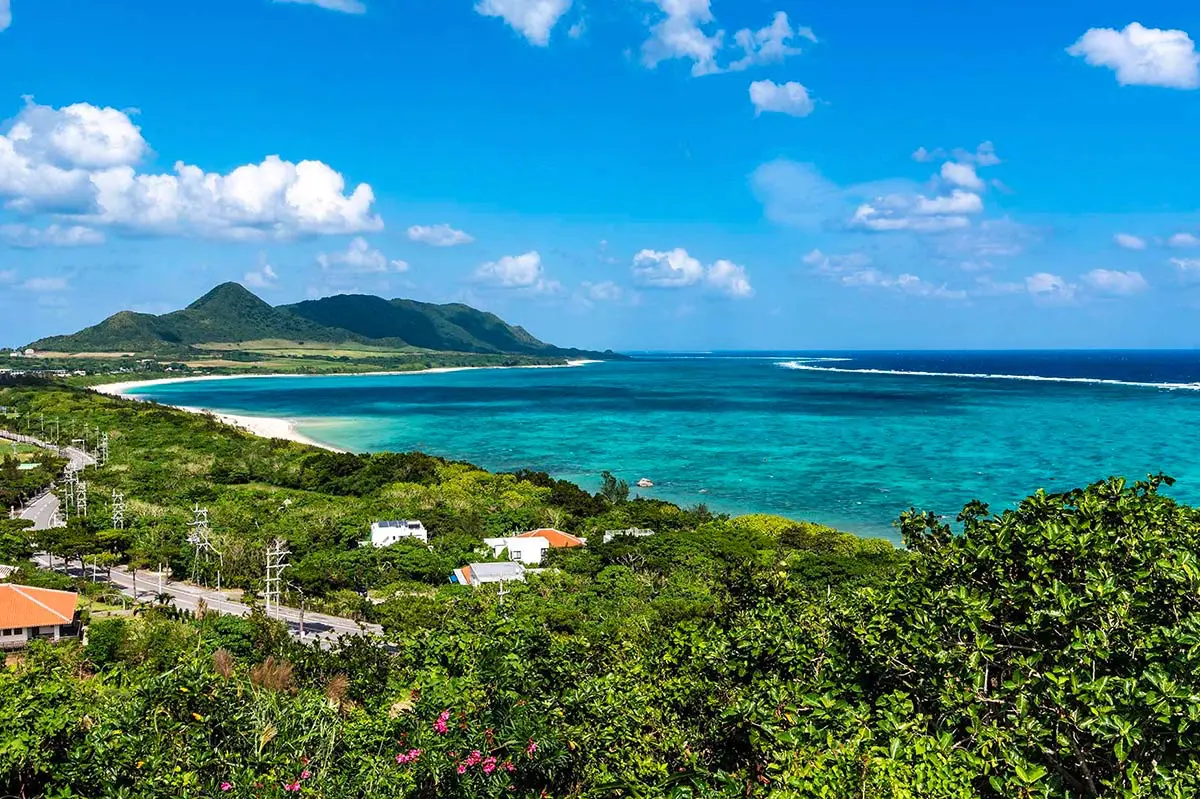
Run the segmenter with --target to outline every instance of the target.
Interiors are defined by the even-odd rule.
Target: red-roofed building
[[[24,647],[30,640],[39,639],[58,640],[65,637],[77,637],[79,629],[76,610],[78,594],[74,592],[54,590],[14,584],[0,584],[0,649],[12,649]]]
[[[587,540],[552,528],[543,528],[519,534],[515,537],[522,538],[540,537],[547,540],[551,548],[568,548],[585,546]]]

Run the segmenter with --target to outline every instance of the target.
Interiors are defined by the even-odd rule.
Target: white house
[[[511,536],[509,537],[484,539],[484,543],[493,550],[494,556],[499,556],[507,549],[510,561],[517,561],[530,565],[540,565],[545,551],[551,547],[550,541],[544,537],[536,536],[527,537],[519,536]]]
[[[481,563],[471,564],[455,570],[451,576],[451,582],[463,585],[476,586],[489,583],[499,583],[515,581],[525,582],[525,567],[519,563]]]
[[[69,637],[77,637],[79,630],[76,611],[78,596],[75,592],[54,590],[13,584],[0,584],[0,649],[15,649],[25,647],[30,640],[39,639],[58,640]]]
[[[371,536],[369,541],[362,541],[361,545],[369,545],[379,548],[388,547],[403,539],[414,539],[426,544],[428,543],[428,533],[422,522],[418,520],[375,521],[371,526]]]
[[[603,543],[610,543],[614,538],[621,537],[630,537],[639,538],[648,537],[654,535],[654,530],[634,528],[620,530],[610,530],[605,532],[603,536]]]

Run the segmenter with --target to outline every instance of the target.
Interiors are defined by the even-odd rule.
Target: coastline
[[[232,379],[385,376],[448,373],[476,369],[537,369],[577,367],[603,361],[579,359],[552,365],[438,367],[420,370],[349,373],[325,375],[289,374],[245,375],[212,375],[125,381],[90,386],[89,390],[109,396],[139,401],[148,400],[130,392],[134,388],[189,382]],[[297,429],[297,420],[288,418],[233,414],[206,408],[183,406],[169,406],[180,410],[202,415],[211,415],[222,423],[259,437],[270,439],[282,439],[341,453],[348,451],[306,436]]]

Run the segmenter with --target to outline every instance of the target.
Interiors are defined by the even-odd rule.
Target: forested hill
[[[275,308],[238,283],[226,283],[216,287],[184,309],[161,315],[121,312],[74,334],[45,338],[29,344],[34,350],[66,353],[105,352],[163,353],[206,349],[206,345],[226,345],[267,340],[312,343],[371,345],[389,348],[415,348],[448,352],[515,354],[554,357],[605,357],[611,354],[563,348],[542,342],[521,327],[510,325],[495,315],[460,304],[440,305],[362,295],[341,295]]]

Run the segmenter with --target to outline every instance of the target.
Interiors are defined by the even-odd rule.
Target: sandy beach
[[[534,369],[574,367],[601,362],[594,360],[571,360],[561,365],[494,366],[472,367],[441,367],[423,370],[375,372],[326,375],[273,374],[265,375],[213,375],[126,381],[92,386],[91,390],[108,395],[127,399],[142,400],[138,395],[129,393],[134,388],[188,382],[239,379],[262,379],[312,377],[342,377],[395,376],[446,373],[476,369]],[[313,439],[299,432],[294,419],[231,414],[204,408],[181,406],[171,406],[188,412],[213,416],[223,423],[263,438],[288,440],[337,452],[346,451]]]

